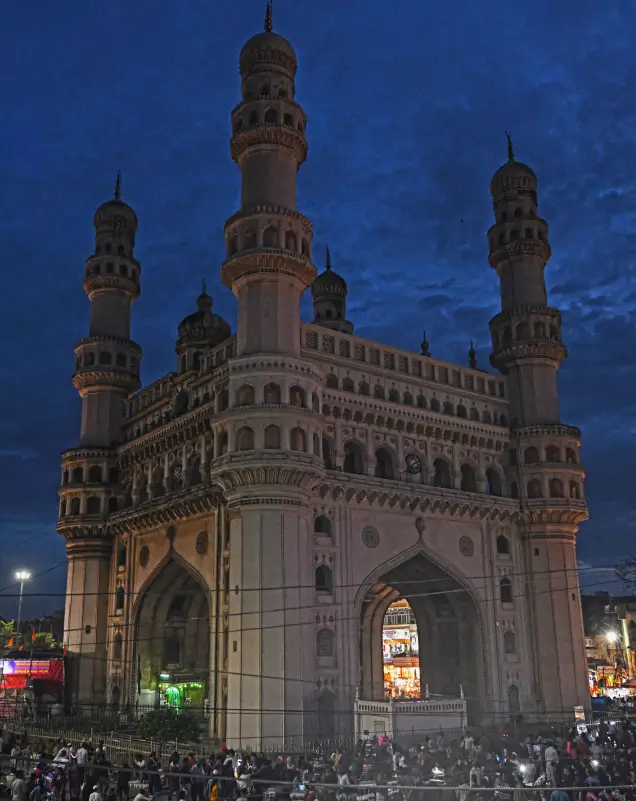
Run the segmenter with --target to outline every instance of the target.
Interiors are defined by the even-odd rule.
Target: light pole
[[[22,605],[24,582],[28,580],[31,576],[30,572],[24,570],[20,570],[15,573],[15,578],[20,582],[20,586],[18,610],[16,632],[17,637],[20,638],[20,629]]]

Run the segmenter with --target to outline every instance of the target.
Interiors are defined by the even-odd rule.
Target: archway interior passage
[[[476,722],[482,715],[485,705],[485,677],[486,671],[479,614],[473,599],[460,582],[421,552],[383,573],[368,590],[362,604],[360,651],[361,676],[360,697],[364,700],[384,700],[391,688],[387,687],[385,672],[387,613],[395,621],[395,609],[410,608],[415,622],[408,625],[416,631],[419,681],[419,689],[415,683],[415,670],[411,686],[402,685],[402,690],[408,693],[407,697],[422,697],[427,687],[431,696],[442,696],[449,699],[459,699],[462,690],[466,698],[469,720]],[[400,607],[392,606],[400,600]]]
[[[139,608],[135,625],[138,680],[138,702],[141,707],[158,707],[169,706],[188,709],[203,714],[209,694],[210,658],[210,617],[209,594],[196,578],[174,560],[169,562],[144,592]]]
[[[386,698],[417,699],[421,698],[421,683],[419,655],[419,639],[416,619],[414,613],[406,599],[401,598],[391,603],[385,613],[382,631],[382,640],[384,675],[384,692]]]

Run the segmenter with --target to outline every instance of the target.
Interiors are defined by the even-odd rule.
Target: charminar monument
[[[543,273],[550,255],[547,221],[539,215],[536,173],[516,160],[509,140],[508,159],[492,176],[493,222],[486,239],[494,293],[498,279],[502,310],[490,320],[493,373],[479,370],[472,350],[467,368],[432,358],[425,338],[418,353],[359,338],[346,314],[347,284],[330,263],[317,275],[310,222],[296,206],[296,176],[307,155],[307,119],[295,96],[296,50],[273,30],[269,5],[264,31],[249,39],[240,53],[241,95],[231,113],[230,153],[241,175],[241,206],[225,221],[225,255],[220,276],[237,298],[237,331],[218,315],[204,287],[195,310],[179,324],[174,371],[143,389],[139,378],[142,347],[130,338],[132,305],[140,293],[142,269],[134,254],[139,218],[117,190],[94,214],[95,242],[85,264],[84,287],[91,305],[88,331],[76,344],[73,382],[83,402],[79,442],[62,455],[58,532],[65,538],[68,560],[65,626],[73,701],[80,709],[95,705],[137,713],[167,704],[204,716],[210,732],[232,745],[264,748],[406,726],[422,730],[463,722],[566,716],[589,700],[576,556],[577,526],[587,518],[578,429],[560,420],[556,373],[565,356],[560,311],[549,305]],[[422,700],[385,701],[381,628],[386,610],[397,598],[408,600],[418,625]],[[300,321],[300,297],[308,289],[313,297],[313,321]]]

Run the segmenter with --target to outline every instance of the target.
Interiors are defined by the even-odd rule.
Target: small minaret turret
[[[579,524],[588,517],[583,494],[584,472],[580,463],[580,430],[560,421],[556,374],[567,353],[561,338],[561,314],[548,304],[544,272],[550,253],[547,222],[538,215],[537,177],[531,168],[515,160],[511,139],[508,135],[508,161],[492,177],[491,186],[495,223],[489,231],[489,261],[499,277],[502,311],[490,321],[492,340],[491,363],[506,375],[511,424],[507,477],[510,494],[520,500],[525,565],[525,588],[520,593],[529,597],[535,634],[533,692],[542,714],[579,705],[589,708],[589,691],[575,547]]]
[[[101,205],[94,215],[95,251],[86,261],[84,288],[91,303],[91,308],[88,337],[79,340],[75,346],[76,367],[73,382],[82,399],[82,415],[80,445],[84,447],[108,447],[121,440],[121,428],[123,400],[139,388],[140,347],[130,339],[131,309],[133,303],[140,293],[140,264],[134,257],[134,247],[138,221],[134,210],[121,200],[121,177],[118,172],[115,188],[114,198]]]
[[[311,261],[312,225],[296,208],[296,173],[308,154],[305,136],[306,116],[294,98],[297,61],[293,47],[285,38],[273,32],[271,3],[267,4],[265,31],[250,38],[241,51],[242,100],[232,111],[231,155],[241,171],[241,208],[225,224],[227,257],[222,270],[223,281],[238,298],[237,357],[265,353],[298,356],[300,352],[300,296],[315,278],[315,269]]]
[[[347,285],[344,279],[332,269],[331,258],[328,246],[326,252],[326,263],[325,270],[316,278],[311,287],[314,313],[313,323],[342,333],[353,334],[353,324],[346,320],[346,311]]]

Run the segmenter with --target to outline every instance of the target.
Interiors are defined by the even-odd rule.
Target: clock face
[[[406,466],[408,473],[412,474],[416,474],[421,472],[421,465],[422,467],[421,459],[415,454],[409,454],[406,458]]]

